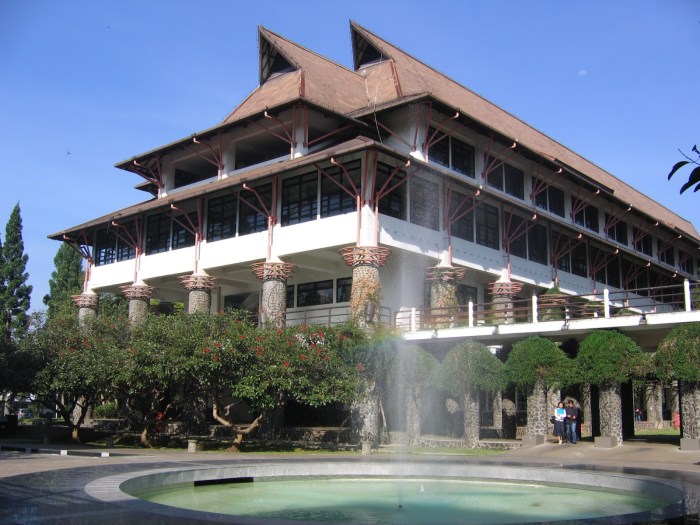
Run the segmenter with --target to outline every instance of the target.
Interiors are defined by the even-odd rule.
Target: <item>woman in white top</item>
[[[553,435],[558,438],[558,444],[562,444],[565,433],[565,427],[564,423],[566,416],[566,411],[563,402],[560,401],[555,409],[554,414],[554,426]]]

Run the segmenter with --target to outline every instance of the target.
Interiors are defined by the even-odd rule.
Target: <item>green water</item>
[[[266,481],[197,487],[179,486],[138,494],[140,498],[153,502],[181,508],[264,519],[279,519],[326,523],[413,524],[489,524],[518,523],[603,517],[650,510],[663,506],[662,502],[637,495],[536,484],[468,480],[420,479],[325,479]]]

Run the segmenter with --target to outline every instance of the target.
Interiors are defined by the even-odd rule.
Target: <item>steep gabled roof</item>
[[[358,74],[324,57],[306,49],[262,27],[259,27],[260,79],[261,84],[223,121],[226,123],[298,99],[304,99],[339,113],[346,114],[369,104],[363,78]]]
[[[613,190],[615,197],[673,228],[677,228],[697,238],[698,234],[693,225],[670,210],[554,140],[492,103],[353,22],[350,23],[354,42],[363,42],[364,47],[370,47],[383,57],[380,68],[392,63],[394,71],[391,77],[398,88],[397,96],[409,97],[429,93],[436,98],[449,104],[470,117],[530,150],[559,162]],[[377,89],[377,93],[385,93],[385,99],[377,98],[378,103],[391,101],[387,89]]]

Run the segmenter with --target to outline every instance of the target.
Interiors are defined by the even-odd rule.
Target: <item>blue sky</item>
[[[700,0],[590,0],[582,2],[502,0],[420,1],[273,1],[241,2],[217,0],[188,1],[94,0],[0,0],[0,237],[14,205],[20,201],[30,282],[34,287],[31,309],[41,309],[59,243],[46,239],[49,234],[144,200],[146,195],[132,188],[141,179],[113,167],[118,162],[217,124],[258,84],[257,25],[263,26],[345,66],[352,67],[349,20],[353,20],[498,105],[693,222],[700,230],[700,195],[678,195],[685,171],[666,183],[669,168],[700,139],[700,67]]]

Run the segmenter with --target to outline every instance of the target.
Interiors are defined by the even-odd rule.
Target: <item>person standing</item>
[[[573,400],[570,399],[565,410],[566,414],[565,424],[566,436],[567,441],[573,444],[576,444],[578,439],[577,430],[579,415],[579,409],[574,404]]]
[[[560,401],[555,409],[554,414],[554,424],[553,435],[558,438],[558,444],[562,444],[563,440],[565,437],[565,429],[566,411],[564,407],[564,403]]]

